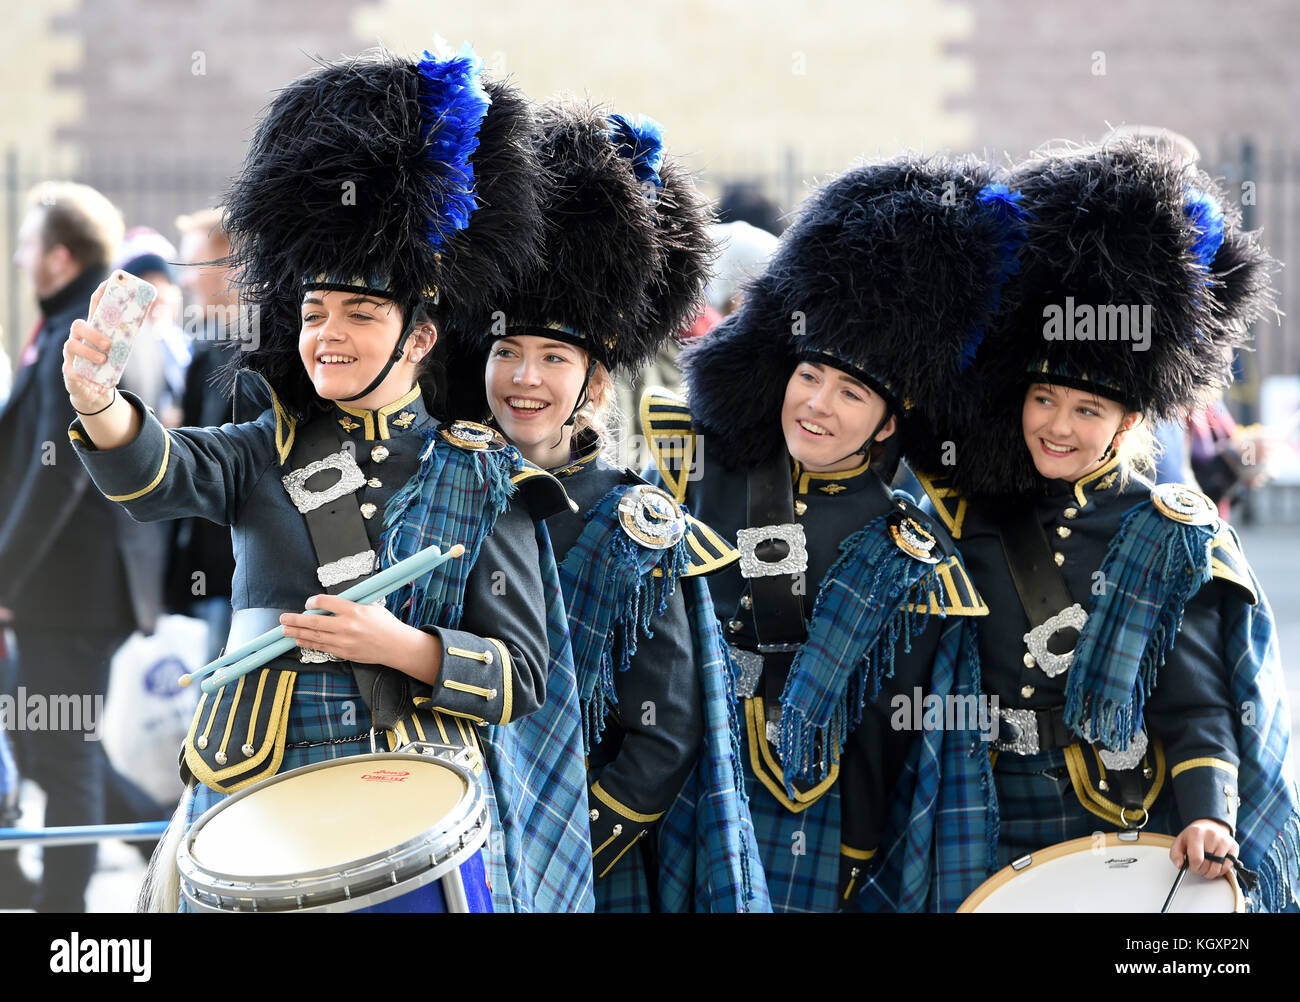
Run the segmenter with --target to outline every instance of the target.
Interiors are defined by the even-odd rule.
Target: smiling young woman
[[[1174,835],[1171,862],[1211,879],[1242,865],[1262,872],[1254,906],[1277,910],[1300,889],[1300,814],[1285,759],[1291,726],[1276,697],[1282,686],[1268,605],[1234,532],[1195,488],[1146,481],[1150,422],[1175,418],[1228,381],[1233,348],[1243,343],[1248,323],[1269,305],[1269,256],[1223,207],[1212,180],[1166,151],[1125,141],[1033,157],[1012,173],[1033,221],[1020,273],[1008,291],[1014,306],[993,324],[959,390],[978,405],[978,421],[956,413],[940,419],[955,447],[956,465],[923,479],[991,612],[979,629],[983,692],[997,698],[1002,725],[994,743],[999,836],[996,865],[1105,827]],[[1052,342],[1042,336],[1045,308],[1066,298],[1100,309],[1140,304],[1152,306],[1152,338],[1141,350],[1107,341]],[[1243,724],[1243,705],[1265,724]]]
[[[741,561],[709,579],[714,606],[734,664],[746,735],[745,778],[774,910],[797,912],[875,909],[922,910],[948,904],[958,891],[929,882],[930,855],[911,860],[907,846],[926,845],[936,815],[915,804],[902,765],[915,750],[912,732],[891,725],[893,699],[927,691],[934,671],[952,692],[971,692],[976,677],[969,621],[983,611],[943,526],[887,487],[901,454],[925,437],[927,403],[950,382],[1003,284],[1022,224],[991,169],[976,162],[906,157],[857,168],[835,179],[807,201],[800,219],[785,232],[767,270],[748,287],[740,308],[683,355],[690,404],[652,389],[642,401],[642,423],[662,484],[741,549]],[[965,729],[945,736],[950,750],[978,738]],[[987,840],[982,811],[968,834],[977,845]],[[977,803],[982,780],[976,775],[965,790]],[[923,876],[903,892],[903,868]],[[942,767],[936,758],[915,774],[932,775]],[[960,886],[966,872],[957,864],[948,877]]]

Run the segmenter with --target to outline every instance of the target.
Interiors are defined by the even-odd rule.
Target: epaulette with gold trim
[[[518,472],[512,475],[511,482],[517,487],[519,495],[535,519],[544,519],[561,512],[578,513],[579,505],[570,499],[561,481],[556,476],[527,462]]]
[[[648,387],[642,394],[639,407],[641,430],[655,464],[667,490],[680,503],[685,501],[689,474],[696,459],[698,439],[692,428],[692,418],[688,405],[681,397],[662,387]]]
[[[934,508],[935,513],[943,523],[954,540],[960,539],[969,503],[944,477],[927,474],[915,469],[914,473]]]
[[[276,420],[275,442],[279,463],[282,467],[287,460],[295,439],[297,421],[283,406],[273,388],[261,374],[251,369],[240,369],[235,376],[232,404],[232,420],[236,423],[243,423],[254,420],[269,409],[274,411]]]
[[[958,556],[953,555],[934,569],[940,583],[928,591],[928,609],[923,609],[918,601],[905,607],[908,612],[922,612],[927,611],[931,614],[939,614],[976,617],[988,615],[990,610],[979,594]]]
[[[684,538],[687,546],[688,566],[681,576],[686,577],[709,575],[728,566],[739,559],[740,553],[710,527],[687,514],[687,530]],[[662,570],[656,566],[653,573],[656,578],[662,576]]]
[[[1214,538],[1211,549],[1211,573],[1214,578],[1225,582],[1240,589],[1248,604],[1257,604],[1259,597],[1252,574],[1235,532],[1225,524]]]

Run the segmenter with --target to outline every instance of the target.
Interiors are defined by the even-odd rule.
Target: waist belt
[[[997,737],[993,743],[997,751],[1025,755],[1030,755],[1066,747],[1079,740],[1064,723],[1064,706],[1044,709],[1004,709],[1000,707],[996,710],[997,722]]]

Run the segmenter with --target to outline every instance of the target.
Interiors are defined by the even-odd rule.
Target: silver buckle
[[[764,660],[760,654],[728,645],[731,658],[736,667],[735,692],[737,697],[748,699],[754,696],[762,672]]]
[[[806,572],[808,561],[804,528],[801,524],[784,524],[740,529],[737,533],[737,547],[740,552],[740,566],[742,577],[749,578],[798,574]],[[757,545],[770,540],[781,540],[789,546],[789,552],[785,557],[771,562],[762,560],[755,552]]]
[[[1004,709],[999,707],[995,710],[998,720],[998,739],[994,741],[994,746],[998,751],[1024,755],[1038,754],[1040,747],[1037,718],[1035,711],[1027,709]],[[1011,740],[1001,738],[1003,723],[1009,724],[1015,732],[1015,738]]]
[[[1081,633],[1088,619],[1088,614],[1080,604],[1076,603],[1052,616],[1046,621],[1024,635],[1023,640],[1039,668],[1049,677],[1054,677],[1067,671],[1071,666],[1074,655],[1074,650],[1061,654],[1052,653],[1048,648],[1048,640],[1058,631],[1072,627]]]
[[[374,550],[368,550],[321,565],[317,570],[318,578],[322,586],[328,588],[340,583],[367,575],[374,569],[375,554]]]
[[[1125,771],[1135,768],[1140,763],[1148,748],[1148,737],[1144,730],[1136,733],[1131,739],[1127,748],[1120,751],[1114,751],[1100,747],[1096,749],[1102,764],[1105,768],[1114,771]],[[1090,722],[1085,722],[1082,729],[1084,738],[1092,743]]]
[[[341,450],[282,477],[282,484],[299,512],[304,515],[365,485],[367,479],[357,465],[354,456],[346,450]],[[320,491],[314,491],[306,487],[306,481],[316,474],[333,468],[340,472],[340,478],[333,484]]]

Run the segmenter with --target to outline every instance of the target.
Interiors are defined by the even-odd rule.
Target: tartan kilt
[[[999,754],[994,770],[999,812],[998,868],[1004,867],[1014,860],[1057,843],[1088,836],[1097,831],[1120,831],[1117,827],[1085,809],[1074,792],[1062,748],[1031,755]],[[1149,822],[1143,831],[1175,835],[1179,833],[1170,784],[1166,784],[1151,809]]]
[[[639,845],[634,845],[605,875],[594,881],[595,909],[596,913],[648,913],[653,911],[642,856]],[[656,828],[651,828],[650,838],[657,834]]]
[[[746,785],[759,854],[764,868],[773,912],[837,912],[841,836],[841,799],[838,781],[809,808],[796,814],[786,809],[755,776],[748,755],[743,760]]]

